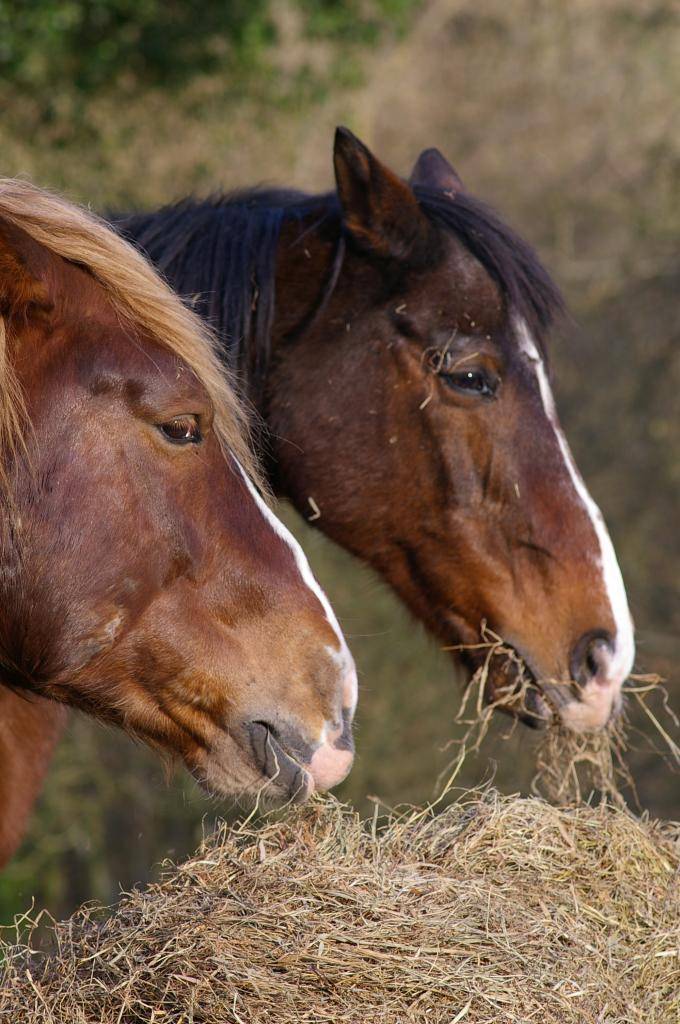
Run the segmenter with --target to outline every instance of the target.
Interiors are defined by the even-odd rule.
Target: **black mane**
[[[190,198],[155,212],[114,218],[120,231],[145,252],[174,288],[210,322],[224,342],[224,358],[242,383],[257,392],[264,382],[270,354],[270,338],[275,308],[275,263],[277,247],[283,224],[293,219],[301,221],[314,213],[337,227],[338,237],[343,233],[341,213],[336,194],[310,195],[293,191],[258,188],[199,200]],[[453,199],[431,188],[415,187],[415,193],[424,212],[434,224],[453,233],[496,281],[510,307],[523,317],[539,344],[543,344],[547,331],[564,307],[560,293],[531,247],[501,221],[494,211],[464,191]]]

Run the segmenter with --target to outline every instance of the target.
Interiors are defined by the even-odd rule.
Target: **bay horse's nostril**
[[[572,678],[583,687],[593,680],[604,683],[608,682],[608,672],[614,652],[614,647],[610,635],[607,631],[592,631],[582,636],[573,649],[570,661],[570,669]]]

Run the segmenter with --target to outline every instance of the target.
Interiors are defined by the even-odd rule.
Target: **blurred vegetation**
[[[389,164],[406,175],[421,148],[435,144],[451,158],[471,190],[495,204],[537,247],[566,291],[575,317],[555,341],[552,357],[562,418],[582,470],[612,529],[638,628],[640,668],[675,677],[680,659],[680,273],[680,110],[680,13],[672,0],[578,0],[574,2],[471,0],[270,0],[201,6],[152,0],[69,3],[0,1],[0,173],[26,175],[100,208],[158,204],[187,193],[270,180],[316,190],[330,185],[332,127],[347,122]],[[173,773],[154,755],[120,735],[74,716],[21,854],[0,879],[0,921],[35,900],[60,915],[85,898],[114,899],[119,885],[149,879],[159,858],[192,850],[206,818],[231,809],[208,802],[180,769]],[[450,757],[459,687],[450,663],[373,576],[287,512],[339,612],[357,658],[361,680],[356,767],[340,793],[366,809],[372,793],[391,803],[427,800]],[[500,720],[480,756],[465,765],[459,781],[467,785],[491,776],[505,792],[528,789],[534,738]],[[643,740],[631,758],[642,805],[656,814],[680,818],[680,786]]]
[[[280,39],[281,11],[269,0],[236,0],[202,3],[199,17],[195,7],[184,0],[0,0],[0,79],[28,94],[34,101],[34,116],[46,122],[55,118],[68,100],[77,127],[87,124],[87,100],[99,94],[128,94],[141,88],[160,87],[170,92],[201,75],[219,75],[241,93],[249,86],[259,89],[276,78],[267,94],[270,102],[281,101],[289,92],[283,88],[272,55]],[[347,47],[376,45],[388,24],[392,33],[403,29],[418,0],[292,0],[285,14],[294,18],[300,42],[332,42],[344,57]],[[311,67],[303,62],[289,85],[300,89]],[[323,86],[323,75],[312,78],[317,88]],[[336,64],[329,71],[337,76]]]
[[[179,0],[52,0],[6,0],[0,7],[0,74],[17,85],[32,90],[48,109],[49,92],[55,89],[86,93],[119,85],[126,77],[138,83],[174,85],[198,73],[214,71],[226,60],[244,65],[272,42],[273,28],[266,0],[241,0],[203,5],[200,18],[192,6]]]

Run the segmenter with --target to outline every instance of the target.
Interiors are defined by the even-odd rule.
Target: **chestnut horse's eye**
[[[164,423],[158,424],[159,429],[165,438],[174,444],[182,445],[189,444],[198,444],[203,440],[199,424],[198,419],[195,415],[182,415],[174,418]]]
[[[482,397],[493,397],[496,391],[498,382],[483,370],[466,370],[449,374],[443,371],[440,375],[448,386],[459,391],[471,392]]]

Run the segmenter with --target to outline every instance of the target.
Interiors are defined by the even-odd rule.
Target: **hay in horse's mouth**
[[[544,729],[552,724],[565,700],[560,696],[556,686],[545,687],[538,679],[517,649],[497,634],[483,621],[480,627],[480,640],[476,643],[463,643],[445,647],[444,650],[461,654],[473,673],[465,689],[457,721],[469,724],[466,716],[471,706],[475,712],[474,723],[484,722],[487,727],[492,712],[498,710],[508,713],[533,729]],[[486,733],[486,727],[478,740],[477,746]]]
[[[470,694],[476,694],[477,718],[481,718],[481,709],[485,706],[491,712],[497,710],[510,714],[534,730],[561,729],[566,732],[577,731],[573,725],[571,730],[563,725],[563,711],[569,704],[583,702],[582,686],[573,679],[558,680],[539,677],[519,650],[491,629],[483,620],[480,627],[480,641],[473,644],[463,643],[443,648],[448,651],[460,653],[473,673],[466,689],[459,720],[463,721],[462,716],[470,703]],[[615,724],[622,710],[622,700],[618,699],[613,706],[607,728]]]
[[[680,748],[647,705],[647,697],[654,692],[661,694],[662,710],[676,728],[680,723],[667,703],[662,678],[656,675],[631,675],[622,692],[622,697],[605,728],[598,731],[577,733],[564,726],[559,709],[570,700],[579,700],[578,684],[569,681],[562,683],[538,680],[518,651],[495,633],[483,622],[480,629],[480,643],[444,648],[462,653],[473,669],[473,674],[464,692],[456,722],[467,727],[463,736],[452,744],[458,749],[456,761],[462,761],[468,752],[478,752],[487,734],[495,711],[501,710],[542,733],[535,752],[536,770],[532,783],[532,791],[558,803],[578,802],[593,791],[619,804],[625,803],[620,791],[622,786],[629,788],[636,799],[634,783],[624,758],[628,745],[628,728],[623,699],[628,697],[640,706],[661,738],[670,765],[677,770],[680,766]],[[490,701],[490,682],[494,683]]]

